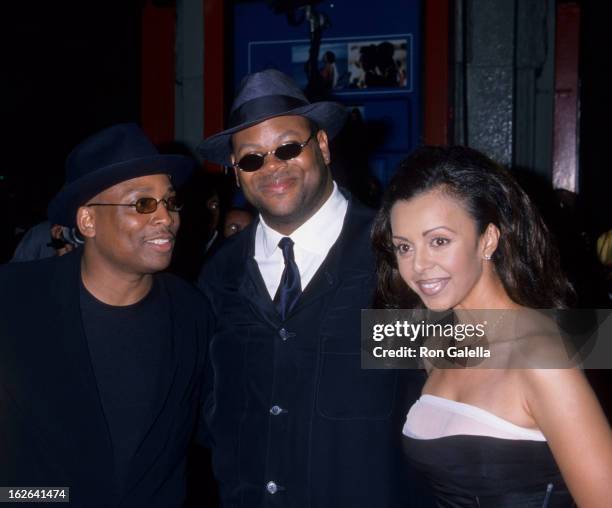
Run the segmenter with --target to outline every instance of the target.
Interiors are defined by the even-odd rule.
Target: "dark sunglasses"
[[[163,202],[166,208],[170,212],[178,212],[182,209],[183,205],[175,195],[168,198],[163,198],[158,200],[152,197],[145,197],[137,199],[134,203],[128,204],[97,203],[91,203],[84,205],[88,207],[93,206],[121,206],[134,207],[137,213],[142,214],[149,214],[154,212],[157,210],[159,203]]]
[[[263,153],[250,153],[244,156],[237,162],[233,164],[234,167],[246,172],[253,172],[262,168],[264,164],[265,158],[272,153],[278,159],[282,161],[287,161],[295,158],[299,156],[304,148],[313,137],[315,133],[314,132],[310,134],[307,140],[302,143],[294,142],[290,142],[279,146],[273,150]]]

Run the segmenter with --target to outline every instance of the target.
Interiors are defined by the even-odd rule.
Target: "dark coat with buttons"
[[[120,492],[113,490],[114,474],[112,442],[100,397],[81,317],[79,293],[80,251],[65,256],[24,263],[14,263],[0,268],[0,487],[70,487],[70,506],[76,508],[147,507],[168,508],[182,506],[185,498],[185,474],[186,452],[196,426],[207,338],[211,325],[206,301],[197,290],[178,278],[168,274],[155,275],[168,297],[172,319],[171,353],[163,366],[158,379],[150,380],[159,386],[158,397],[148,424],[148,430],[132,460],[124,489]]]
[[[203,433],[213,451],[213,466],[224,508],[277,506],[290,508],[392,508],[421,506],[422,484],[407,467],[403,456],[401,438],[406,411],[419,395],[423,380],[417,372],[360,369],[360,310],[370,306],[374,281],[374,265],[369,236],[373,213],[351,199],[341,234],[322,265],[285,321],[281,320],[267,291],[254,257],[254,242],[257,223],[227,241],[203,269],[198,284],[212,302],[218,323],[210,345],[210,377],[215,382],[203,407]]]

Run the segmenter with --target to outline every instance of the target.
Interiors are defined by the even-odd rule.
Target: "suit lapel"
[[[164,445],[172,436],[168,435],[171,423],[178,415],[179,409],[174,407],[177,401],[176,394],[173,390],[177,379],[179,363],[178,359],[184,357],[184,346],[185,340],[177,340],[195,335],[195,330],[190,334],[184,328],[188,325],[180,318],[181,313],[170,291],[160,278],[157,283],[162,284],[161,290],[169,303],[168,311],[170,316],[172,333],[167,345],[161,369],[156,400],[147,419],[148,427],[143,430],[143,440],[131,462],[124,492],[129,492],[130,488],[138,482],[155,461]]]
[[[254,251],[255,237],[259,220],[255,221],[248,234],[248,239],[243,245],[243,257],[245,264],[244,276],[238,282],[238,292],[246,301],[255,314],[259,316],[267,323],[274,328],[278,327],[280,321],[280,317],[271,299],[258,266],[254,258]]]
[[[292,312],[298,312],[304,308],[314,303],[325,296],[330,292],[336,288],[340,279],[339,274],[339,262],[340,258],[339,254],[338,241],[332,248],[308,285],[300,297]]]
[[[354,235],[353,231],[356,226],[354,223],[353,208],[354,204],[349,195],[347,197],[349,201],[341,232],[338,238],[328,253],[325,259],[313,278],[305,289],[297,304],[294,309],[295,313],[319,300],[338,287],[339,282],[343,279],[343,268],[342,261],[346,250],[349,246],[350,240]]]
[[[280,316],[269,294],[255,260],[251,257],[247,261],[245,276],[240,286],[240,292],[246,300],[253,311],[272,327],[276,328],[280,322]]]
[[[53,443],[60,447],[65,459],[70,455],[76,460],[72,465],[79,475],[95,475],[89,480],[104,488],[105,481],[110,481],[110,474],[113,470],[111,440],[97,385],[81,318],[79,293],[80,289],[80,255],[76,253],[57,261],[57,269],[52,276],[49,298],[54,298],[57,306],[49,324],[49,330],[53,330],[52,336],[39,354],[47,374],[38,379],[45,379],[44,392],[53,398],[45,404],[54,415],[45,415],[47,422],[58,422],[59,429],[52,424],[45,427],[49,432],[56,433]]]

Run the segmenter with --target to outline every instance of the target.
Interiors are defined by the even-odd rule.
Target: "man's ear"
[[[329,165],[331,161],[328,138],[327,133],[323,130],[319,130],[316,135],[316,139],[318,143],[324,161],[326,165]]]
[[[82,236],[86,238],[91,238],[95,237],[96,232],[95,223],[95,210],[90,207],[86,207],[82,206],[77,210],[76,223],[78,229]]]

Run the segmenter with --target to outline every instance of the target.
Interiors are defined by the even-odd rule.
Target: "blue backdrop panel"
[[[421,137],[421,0],[339,0],[322,2],[316,5],[317,10],[327,15],[332,25],[324,31],[319,58],[321,74],[327,73],[332,98],[352,108],[358,108],[367,125],[384,134],[372,149],[369,162],[372,172],[385,186],[401,158],[416,147]],[[306,22],[298,26],[291,26],[284,15],[276,15],[264,1],[235,2],[233,15],[234,23],[234,75],[236,88],[245,74],[268,68],[276,68],[290,75],[304,88],[308,82],[304,66],[308,59],[309,28]]]

